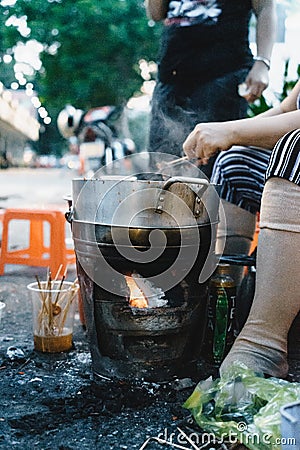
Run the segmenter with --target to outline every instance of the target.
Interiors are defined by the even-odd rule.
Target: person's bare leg
[[[235,205],[223,200],[222,204],[224,215],[220,212],[220,221],[217,232],[216,253],[219,254],[231,255],[238,254],[248,255],[250,250],[251,245],[256,227],[256,215],[249,212]],[[239,286],[242,280],[244,270],[244,266],[232,266],[231,271],[232,276],[237,286]]]
[[[254,370],[270,375],[285,378],[288,372],[287,353],[287,335],[293,321],[300,309],[299,277],[300,263],[300,227],[299,220],[300,186],[280,178],[271,178],[266,184],[262,200],[260,232],[258,244],[256,286],[255,295],[249,317],[246,323],[220,368],[221,373],[237,360],[242,362]]]

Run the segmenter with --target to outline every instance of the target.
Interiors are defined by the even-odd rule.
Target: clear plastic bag
[[[293,383],[277,378],[265,378],[251,370],[242,364],[236,363],[223,373],[221,378],[215,380],[209,379],[199,382],[194,391],[182,406],[190,410],[196,422],[204,432],[213,434],[218,440],[233,443],[240,442],[251,450],[281,450],[281,420],[280,407],[300,399],[300,383]]]

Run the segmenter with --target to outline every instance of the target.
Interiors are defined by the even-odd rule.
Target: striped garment
[[[220,153],[215,163],[211,179],[212,183],[221,184],[220,196],[221,198],[242,208],[254,214],[259,211],[260,207],[262,193],[265,181],[265,175],[270,157],[272,151],[254,147],[240,147],[234,146],[229,150]]]
[[[300,185],[300,129],[296,129],[286,134],[276,143],[271,156],[269,165],[266,172],[266,180],[272,177],[280,177]]]

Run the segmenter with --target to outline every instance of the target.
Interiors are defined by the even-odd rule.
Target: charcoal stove
[[[74,179],[71,208],[67,218],[71,223],[77,261],[77,267],[87,331],[91,352],[93,373],[96,380],[104,377],[122,379],[134,378],[150,381],[165,381],[173,378],[196,375],[196,363],[201,348],[206,317],[208,279],[215,266],[215,232],[218,219],[218,196],[215,187],[203,178],[157,175],[151,179],[143,173],[136,176],[108,175],[98,174],[93,180]]]

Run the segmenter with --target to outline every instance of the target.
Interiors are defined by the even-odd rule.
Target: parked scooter
[[[123,107],[109,106],[98,107],[85,112],[68,104],[59,114],[57,120],[57,124],[60,134],[74,145],[74,137],[76,140],[80,162],[79,174],[83,176],[91,176],[99,169],[115,160],[120,159],[128,155],[135,153],[135,145],[132,139],[126,136],[127,127]]]

